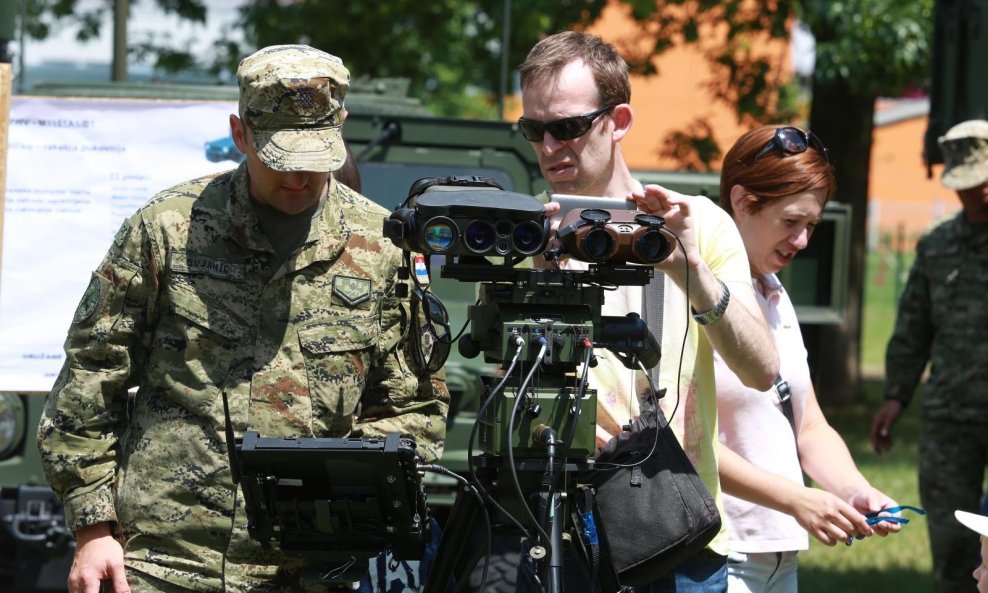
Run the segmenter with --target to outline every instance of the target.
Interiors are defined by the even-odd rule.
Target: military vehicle
[[[500,121],[475,121],[431,116],[419,102],[406,96],[407,85],[401,80],[354,81],[347,103],[349,114],[343,133],[358,162],[364,194],[391,210],[404,200],[412,183],[419,178],[458,175],[490,177],[507,190],[534,195],[547,189],[531,147],[511,123]],[[9,593],[63,591],[75,544],[65,527],[60,504],[44,482],[34,437],[46,393],[0,393],[0,582]],[[846,258],[847,208],[839,205],[829,207],[807,254],[801,255],[788,273],[804,290],[796,292],[797,307],[817,316],[814,322],[833,322],[842,310],[843,262]],[[493,370],[480,359],[463,359],[454,347],[445,369],[452,397],[443,465],[460,475],[467,472],[467,442],[482,395],[478,377]],[[236,88],[106,83],[89,85],[38,85],[35,95],[198,100],[237,100]],[[446,303],[454,335],[466,321],[466,308],[476,300],[474,284],[440,278],[438,269],[433,268],[432,289]],[[658,183],[684,193],[718,196],[718,175],[645,171],[636,173],[643,182]],[[497,550],[488,581],[491,591],[513,591],[515,548]],[[456,481],[427,475],[427,490],[430,508],[443,523],[454,496]],[[228,138],[218,138],[203,147],[209,161],[240,160]]]

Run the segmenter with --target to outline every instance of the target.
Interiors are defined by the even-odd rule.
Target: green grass
[[[864,307],[862,314],[861,358],[862,373],[867,377],[882,377],[884,373],[884,362],[885,346],[893,330],[897,303],[897,294],[905,284],[906,275],[913,259],[912,255],[906,256],[899,256],[889,251],[873,252],[868,254],[865,284]]]

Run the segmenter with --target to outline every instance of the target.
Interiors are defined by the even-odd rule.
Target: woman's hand
[[[789,512],[803,528],[825,545],[832,546],[839,542],[845,542],[852,536],[871,536],[874,532],[862,513],[853,506],[832,493],[817,488],[803,487],[800,495],[792,503]]]
[[[880,512],[884,509],[899,506],[896,502],[882,492],[870,486],[869,486],[851,494],[846,501],[862,514]],[[901,524],[891,521],[878,521],[871,526],[878,535],[883,536],[900,531]]]

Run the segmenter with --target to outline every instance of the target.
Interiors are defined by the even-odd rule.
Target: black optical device
[[[549,238],[549,222],[545,215],[542,203],[530,195],[506,191],[490,179],[474,177],[423,178],[411,186],[408,199],[384,221],[384,235],[403,250],[431,255],[528,257],[543,252]]]
[[[429,512],[417,465],[414,442],[395,433],[382,437],[350,438],[324,438],[306,437],[276,438],[262,437],[255,431],[247,431],[241,440],[234,438],[228,415],[227,436],[234,478],[244,491],[249,535],[267,549],[274,545],[283,552],[305,558],[304,580],[328,583],[353,583],[366,573],[368,560],[389,549],[398,560],[421,559],[429,534]]]

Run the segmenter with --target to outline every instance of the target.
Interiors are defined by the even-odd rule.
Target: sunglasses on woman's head
[[[585,114],[562,118],[555,120],[543,122],[522,117],[518,121],[518,127],[524,137],[531,142],[543,142],[544,135],[547,131],[557,140],[563,141],[577,138],[587,133],[597,118],[613,109],[616,105],[607,105],[595,111]]]
[[[781,127],[776,129],[774,135],[755,155],[747,164],[752,164],[760,158],[774,149],[778,149],[786,154],[799,154],[805,152],[811,147],[818,151],[828,163],[832,162],[828,150],[819,138],[808,132],[795,127]]]

